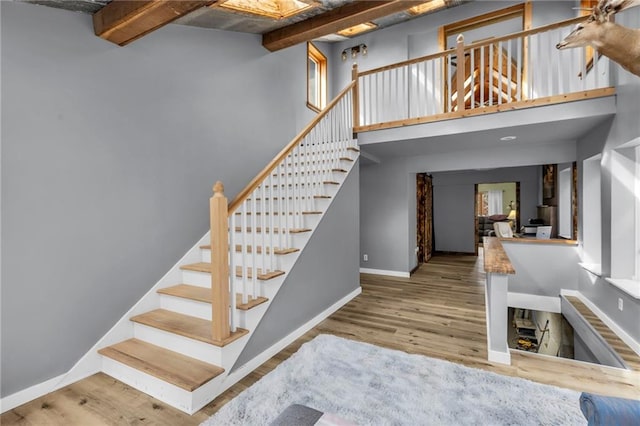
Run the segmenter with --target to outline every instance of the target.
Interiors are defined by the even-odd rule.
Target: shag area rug
[[[346,420],[361,425],[583,425],[587,422],[579,409],[579,392],[542,384],[467,367],[446,361],[384,348],[328,335],[321,335],[304,345],[292,356],[224,406],[200,426],[229,425],[267,425],[291,404],[302,404],[323,412],[336,414]]]

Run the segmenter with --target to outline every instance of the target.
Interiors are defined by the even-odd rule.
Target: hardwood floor
[[[423,266],[409,279],[361,274],[362,294],[265,363],[193,416],[189,416],[100,373],[7,412],[0,419],[3,425],[196,425],[205,420],[228,401],[257,381],[298,349],[301,345],[323,332],[386,347],[448,360],[472,367],[582,391],[640,399],[640,373],[516,351],[512,352],[512,365],[506,366],[487,362],[483,262],[482,257],[439,255]]]

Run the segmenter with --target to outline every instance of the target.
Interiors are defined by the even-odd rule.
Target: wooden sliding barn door
[[[425,173],[417,173],[417,236],[418,258],[418,263],[424,263],[430,260],[433,253],[433,194],[432,177]]]

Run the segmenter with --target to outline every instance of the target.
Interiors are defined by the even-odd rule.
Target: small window
[[[307,105],[310,108],[318,112],[322,110],[326,105],[327,79],[327,60],[320,50],[315,47],[312,43],[308,43],[308,55],[307,84],[308,88]]]

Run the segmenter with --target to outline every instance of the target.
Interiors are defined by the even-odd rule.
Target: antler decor
[[[574,30],[561,42],[556,45],[556,49],[562,49],[580,47],[591,45],[600,53],[608,57],[633,74],[640,76],[640,30],[628,28],[615,23],[610,20],[611,16],[621,10],[640,5],[640,0],[601,0],[599,4],[593,8],[592,14],[585,22],[578,24]]]

